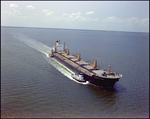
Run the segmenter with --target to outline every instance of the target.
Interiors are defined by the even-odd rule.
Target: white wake
[[[75,80],[71,77],[72,76],[70,75],[75,73],[69,69],[59,62],[53,58],[50,58],[49,55],[51,52],[51,47],[49,47],[46,45],[33,39],[26,36],[22,34],[18,34],[20,35],[15,35],[15,39],[16,38],[27,45],[33,48],[34,49],[38,50],[39,51],[44,54],[46,55],[42,56],[47,60],[47,62],[57,69],[59,71],[64,75],[70,79],[80,84],[89,84],[89,83],[88,81],[84,83],[80,82],[79,82]]]

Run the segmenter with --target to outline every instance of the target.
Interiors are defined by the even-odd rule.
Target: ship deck
[[[104,70],[104,69],[98,67],[95,69],[93,68],[93,64],[91,64],[82,59],[81,58],[79,62],[78,60],[79,59],[75,56],[71,54],[67,55],[66,52],[58,51],[60,52],[55,52],[54,55],[58,57],[62,60],[69,64],[75,68],[86,74],[90,76],[94,75],[99,77],[108,78],[117,79],[115,78],[120,78],[121,76],[120,74],[114,75],[110,75],[104,76],[102,75],[104,72],[108,74],[109,72]]]

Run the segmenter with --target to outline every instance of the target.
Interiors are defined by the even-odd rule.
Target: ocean
[[[59,117],[68,118],[74,117],[94,118],[147,118],[149,117],[149,33],[131,32],[112,31],[92,30],[70,29],[39,28],[23,27],[2,27],[1,28],[1,117],[28,118],[38,117],[43,118]],[[76,55],[81,54],[81,58],[93,64],[95,59],[97,60],[97,65],[104,69],[109,70],[109,64],[111,64],[111,71],[116,72],[123,75],[115,85],[113,89],[111,90],[104,89],[100,87],[94,86],[88,83],[78,83],[71,78],[71,72],[55,60],[50,59],[47,54],[50,54],[52,45],[59,39],[61,43],[65,43],[71,54]]]

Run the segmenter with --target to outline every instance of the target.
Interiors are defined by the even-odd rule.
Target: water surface
[[[149,33],[118,32],[100,31],[61,29],[23,28],[19,28],[15,27],[11,28],[7,27],[1,27],[1,117],[93,117],[91,118],[98,117],[111,117],[115,118],[120,117],[136,118],[149,117]],[[81,58],[91,63],[93,63],[96,58],[98,66],[108,70],[109,69],[108,64],[112,65],[112,70],[123,75],[123,76],[115,85],[113,90],[107,90],[85,83],[84,84],[75,82],[70,76],[72,74],[60,64],[54,60],[48,58],[52,44],[54,45],[55,41],[61,39],[61,43],[65,42],[71,54],[76,55],[81,54]]]

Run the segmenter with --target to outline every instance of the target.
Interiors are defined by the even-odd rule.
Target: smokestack
[[[60,44],[60,39],[59,41],[59,46]]]
[[[63,51],[65,52],[65,43],[64,41]]]
[[[94,71],[97,67],[97,60],[95,60],[93,65]]]
[[[111,67],[111,63],[109,66],[109,74],[110,76]]]
[[[80,61],[80,52],[78,55],[78,61]]]
[[[69,48],[67,51],[67,55],[71,54],[69,52]]]

